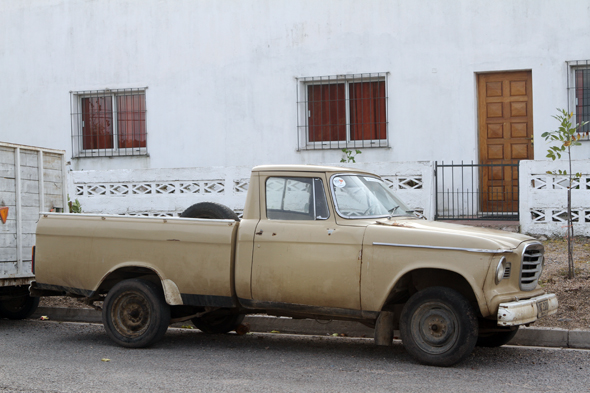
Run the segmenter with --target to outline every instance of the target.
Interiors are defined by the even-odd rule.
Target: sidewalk
[[[362,337],[373,338],[374,330],[356,322],[340,321],[319,321],[307,319],[295,319],[284,317],[260,316],[254,315],[245,317],[244,322],[248,323],[252,332],[274,332],[311,335],[344,335],[350,337]],[[590,349],[590,330],[568,330],[556,328],[531,328],[522,327],[514,338],[509,344],[514,345]],[[88,309],[56,308],[40,307],[31,317],[31,319],[38,319],[42,316],[47,316],[49,320],[62,321],[96,323],[102,323],[100,311]],[[394,338],[399,338],[399,331],[394,331]],[[189,322],[172,325],[179,327]]]

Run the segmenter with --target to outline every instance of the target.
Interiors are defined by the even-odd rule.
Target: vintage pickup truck
[[[398,329],[406,350],[421,363],[440,366],[454,365],[471,353],[475,345],[499,346],[508,342],[522,325],[556,312],[558,302],[554,294],[545,294],[537,283],[543,267],[543,245],[534,239],[523,235],[419,219],[390,190],[378,176],[349,168],[314,166],[258,166],[252,170],[244,214],[241,220],[227,207],[213,203],[199,203],[188,208],[179,218],[161,218],[43,213],[37,227],[34,267],[36,280],[31,287],[32,296],[67,294],[86,298],[89,303],[102,301],[103,323],[110,338],[124,347],[145,347],[162,339],[170,323],[189,319],[205,333],[226,333],[239,327],[245,314],[258,313],[290,317],[357,321],[374,328],[377,345],[391,345],[394,329]]]

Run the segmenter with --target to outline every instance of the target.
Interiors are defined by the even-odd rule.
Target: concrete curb
[[[276,331],[282,333],[313,335],[344,335],[350,337],[362,337],[373,338],[374,330],[357,322],[339,321],[322,321],[307,319],[295,319],[284,317],[277,317],[257,315],[245,317],[245,322],[249,324],[252,332],[271,332]],[[570,330],[555,328],[544,328],[522,327],[514,338],[509,344],[512,345],[590,349],[590,330]],[[38,319],[42,316],[47,316],[49,320],[94,323],[102,323],[101,312],[96,310],[88,309],[58,308],[40,307],[29,319]],[[184,322],[173,325],[179,327],[190,322]],[[399,338],[399,331],[394,331],[394,337]]]

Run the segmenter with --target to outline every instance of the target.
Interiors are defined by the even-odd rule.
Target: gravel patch
[[[549,293],[555,293],[559,301],[559,307],[556,314],[542,319],[535,323],[534,327],[556,327],[566,329],[590,329],[590,238],[582,237],[575,237],[574,242],[574,259],[576,275],[574,279],[567,279],[568,268],[567,259],[567,239],[556,239],[543,241],[545,248],[545,264],[543,273],[540,280],[540,285]]]

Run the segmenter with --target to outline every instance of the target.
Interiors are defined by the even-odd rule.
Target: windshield
[[[393,216],[410,216],[414,217],[413,213],[399,198],[394,195],[385,182],[378,178],[365,175],[336,175],[332,177],[331,184],[336,205],[336,209],[340,216],[347,218],[375,218]]]

